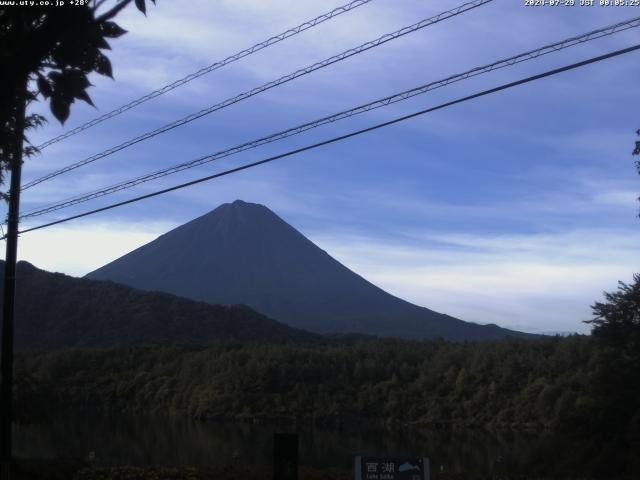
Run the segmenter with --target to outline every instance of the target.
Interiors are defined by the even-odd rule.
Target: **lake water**
[[[389,430],[364,426],[360,428],[338,429],[299,426],[300,444],[300,463],[311,467],[352,468],[354,455],[407,456],[425,456],[430,458],[432,470],[472,474],[506,473],[522,475],[538,474],[551,475],[555,478],[569,478],[577,474],[609,476],[621,460],[597,442],[586,439],[580,441],[557,437],[522,433],[494,433],[483,431],[444,431],[407,428]],[[177,418],[120,416],[84,413],[62,416],[46,424],[14,427],[14,454],[26,458],[88,457],[89,452],[95,452],[97,463],[107,465],[163,466],[205,466],[241,463],[248,465],[269,465],[272,458],[272,438],[274,433],[297,431],[292,427],[223,423],[204,423]]]

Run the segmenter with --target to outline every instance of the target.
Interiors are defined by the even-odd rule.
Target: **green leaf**
[[[104,37],[111,38],[117,38],[127,33],[127,31],[114,22],[106,21],[101,26]]]
[[[139,10],[144,14],[146,15],[146,9],[145,0],[135,0],[135,4],[138,9]]]
[[[96,107],[95,106],[92,100],[86,91],[87,90],[83,90],[75,94],[76,98],[77,98],[84,101],[90,105],[94,107]]]
[[[109,44],[104,38],[104,37],[101,36],[96,39],[96,44],[97,48],[108,50],[111,50],[111,48]]]
[[[55,83],[56,82],[62,77],[62,73],[59,71],[55,71],[55,70],[48,73],[48,77]]]
[[[37,80],[37,86],[40,92],[46,100],[48,98],[53,94],[51,83],[50,85],[48,78],[47,80],[43,75],[39,74],[38,73]]]
[[[40,153],[40,150],[36,147],[32,146],[28,146],[23,148],[23,154],[24,156],[29,158],[34,156],[35,155]]]
[[[72,69],[66,69],[61,72],[53,72],[49,75],[52,79],[53,89],[52,99],[57,98],[59,103],[63,100],[68,104],[73,103],[75,97],[93,105],[85,90],[91,85],[87,78],[86,74],[80,70]]]
[[[25,119],[25,130],[33,129],[40,127],[46,123],[46,118],[39,114],[29,114]]]
[[[95,71],[100,74],[108,76],[113,78],[112,67],[110,61],[106,56],[101,53],[99,53],[96,58]]]
[[[63,125],[68,118],[70,111],[70,102],[59,96],[53,96],[50,103],[50,107],[53,114]]]

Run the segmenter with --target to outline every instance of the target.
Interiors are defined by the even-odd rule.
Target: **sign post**
[[[274,438],[274,480],[298,480],[298,443],[299,445],[298,435],[294,433],[275,433]]]
[[[430,480],[430,466],[428,458],[411,458],[407,457],[397,458],[375,457],[365,457],[357,456],[355,459],[355,480]]]

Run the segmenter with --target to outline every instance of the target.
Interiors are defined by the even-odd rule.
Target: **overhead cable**
[[[272,37],[214,63],[173,82],[87,122],[58,136],[52,138],[37,146],[41,150],[48,146],[61,141],[116,116],[139,105],[179,87],[215,70],[219,69],[234,62],[291,37],[372,1],[373,0],[356,0],[341,6]]]
[[[28,228],[19,232],[21,234],[45,228],[112,209],[198,184],[245,170],[337,142],[395,124],[435,111],[524,84],[611,58],[635,51],[640,49],[640,43],[633,46],[615,51],[599,56],[551,70],[492,88],[407,115],[362,129],[277,155],[258,161],[247,164],[154,192],[85,212],[37,226]]]
[[[386,34],[376,39],[291,73],[213,105],[149,132],[140,135],[111,148],[29,182],[22,186],[23,191],[43,182],[111,155],[124,149],[161,134],[244,100],[305,75],[364,52],[411,33],[461,14],[485,4],[492,2],[494,0],[473,0],[429,18],[391,33]]]
[[[251,149],[299,134],[317,127],[357,115],[420,95],[453,83],[536,58],[628,29],[640,26],[640,16],[632,19],[576,36],[482,66],[432,82],[328,116],[229,148],[163,169],[131,179],[123,181],[95,191],[71,197],[47,206],[34,209],[25,213],[21,218],[26,218],[41,215],[82,203],[169,175],[192,168]]]

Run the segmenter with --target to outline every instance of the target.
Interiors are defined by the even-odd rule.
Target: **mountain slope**
[[[257,310],[289,325],[317,332],[353,332],[409,338],[432,338],[438,336],[453,340],[498,338],[508,335],[525,335],[490,325],[485,326],[462,321],[409,303],[385,292],[345,267],[264,206],[238,201],[218,208],[165,234],[145,245],[89,274],[89,278],[110,280],[143,289],[162,291],[214,304],[246,304]]]
[[[200,344],[219,339],[247,341],[316,341],[317,335],[292,328],[270,319],[243,305],[228,306],[214,305],[181,298],[165,293],[141,291],[130,287],[109,282],[81,279],[41,270],[26,262],[20,262],[18,266],[16,302],[16,346],[20,349],[53,349],[65,347],[95,347],[157,343],[179,343]],[[4,262],[0,262],[0,275],[4,270]]]

